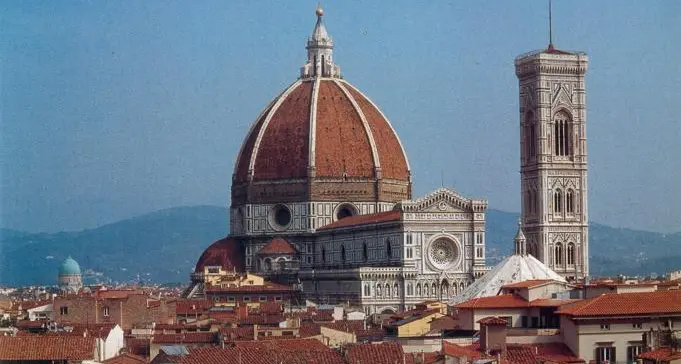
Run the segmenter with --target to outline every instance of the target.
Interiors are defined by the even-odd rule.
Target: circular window
[[[358,215],[358,210],[354,205],[345,203],[347,204],[342,204],[337,207],[335,212],[336,220],[340,220],[349,217],[353,216]]]
[[[428,255],[431,264],[436,267],[440,269],[445,269],[455,261],[457,257],[457,249],[456,245],[453,241],[446,239],[439,239],[432,243],[429,248]]]
[[[292,219],[292,215],[290,210],[287,206],[283,205],[275,205],[270,211],[270,217],[269,215],[270,225],[276,230],[282,230],[287,228],[291,223]]]

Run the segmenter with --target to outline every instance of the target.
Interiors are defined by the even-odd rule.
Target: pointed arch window
[[[569,215],[570,214],[574,213],[575,208],[574,203],[574,192],[572,189],[568,189],[566,193],[566,211]]]
[[[341,259],[342,263],[345,263],[346,261],[346,251],[344,245],[341,245]]]
[[[568,156],[572,154],[571,141],[570,137],[571,133],[570,127],[571,123],[571,117],[566,111],[560,111],[554,115],[554,155],[559,156]]]
[[[407,296],[413,296],[413,285],[412,283],[408,283],[407,286]]]
[[[419,282],[416,287],[416,294],[417,296],[421,296],[422,294],[421,285]]]
[[[575,247],[574,243],[570,242],[567,246],[567,265],[574,265],[575,263]]]
[[[364,295],[366,296],[370,296],[371,294],[370,285],[369,283],[365,283],[364,288]]]
[[[326,251],[324,247],[322,247],[321,254],[322,262],[325,263],[326,263]]]
[[[430,291],[429,286],[426,282],[426,284],[424,284],[424,296],[428,296],[430,295]]]
[[[432,284],[431,291],[433,296],[437,296],[437,285],[434,281]]]
[[[535,113],[529,112],[526,117],[525,124],[525,142],[526,152],[528,157],[536,157],[536,128],[534,114]]]
[[[394,295],[395,297],[399,297],[399,287],[397,283],[394,283],[394,287],[393,289]]]
[[[386,284],[385,287],[385,296],[389,298],[390,296],[391,298],[391,288],[389,284]]]
[[[387,258],[392,258],[392,250],[391,243],[390,239],[386,239],[386,254]]]
[[[381,297],[382,295],[381,285],[377,283],[375,293],[376,293],[376,297]]]
[[[556,189],[554,193],[554,213],[561,213],[562,211],[563,194],[561,189]]]
[[[563,264],[563,247],[562,243],[557,243],[555,247],[555,252],[554,261],[556,266],[559,266]]]
[[[368,251],[366,242],[363,242],[362,251],[363,260],[366,261],[368,260]]]

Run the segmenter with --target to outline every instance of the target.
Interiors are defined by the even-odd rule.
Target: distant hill
[[[69,254],[79,262],[83,271],[90,270],[88,281],[108,280],[121,282],[140,278],[146,281],[163,282],[186,282],[195,263],[202,251],[213,242],[227,235],[228,211],[224,207],[203,206],[173,208],[135,217],[81,232],[65,232],[50,234],[15,235],[0,241],[0,285],[55,284],[59,265]]]
[[[222,207],[208,206],[194,206],[167,209],[80,232],[65,232],[53,234],[33,234],[3,229],[0,233],[0,285],[55,284],[59,263],[69,255],[73,256],[80,264],[90,282],[101,281],[122,282],[138,279],[156,282],[187,282],[191,271],[201,252],[214,241],[227,235],[228,221],[228,210]],[[613,228],[598,224],[592,224],[590,230],[591,268],[594,275],[613,275],[619,273],[634,275],[655,273],[659,274],[681,268],[681,233],[666,235],[657,233]],[[518,214],[489,209],[487,216],[487,241],[488,263],[493,264],[511,252],[513,239],[517,228]]]

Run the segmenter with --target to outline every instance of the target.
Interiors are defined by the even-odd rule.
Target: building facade
[[[519,56],[515,61],[516,74],[519,80],[520,102],[520,126],[522,217],[523,228],[526,236],[528,252],[563,277],[574,279],[587,276],[589,272],[588,253],[587,141],[586,136],[586,94],[584,77],[588,67],[588,58],[584,53],[556,50],[551,43],[546,50],[538,51]]]
[[[393,312],[409,308],[419,302],[435,298],[448,299],[485,272],[485,219],[486,201],[464,197],[449,189],[441,189],[413,201],[411,171],[403,145],[387,117],[368,97],[342,77],[333,57],[333,42],[323,23],[323,10],[317,9],[317,21],[307,43],[307,61],[301,69],[299,78],[272,101],[251,125],[237,157],[232,178],[230,217],[230,236],[209,246],[197,263],[188,296],[205,297],[206,269],[253,272],[279,284],[299,284],[305,297],[332,304],[342,302],[363,306],[366,313]]]

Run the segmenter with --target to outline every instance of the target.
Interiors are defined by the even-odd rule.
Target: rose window
[[[449,240],[437,240],[430,245],[428,255],[431,263],[438,268],[443,269],[447,267],[454,262],[457,257],[457,250],[456,246],[454,242]]]

